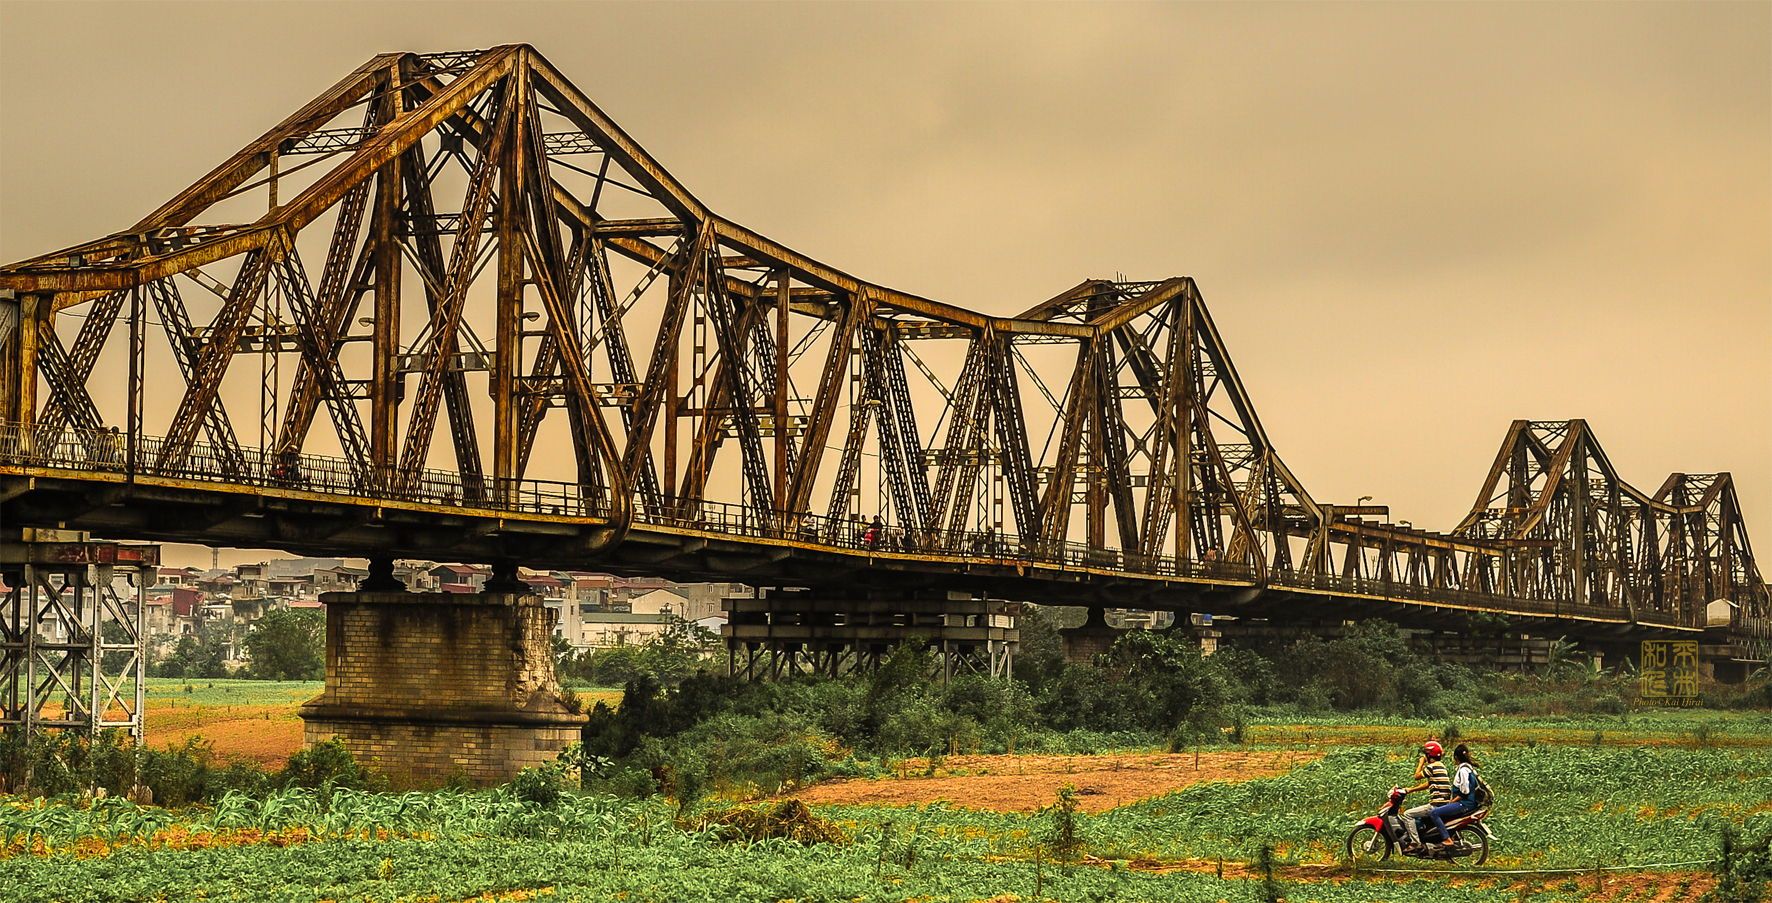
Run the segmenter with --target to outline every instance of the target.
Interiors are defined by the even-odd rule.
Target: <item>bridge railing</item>
[[[641,512],[636,519],[653,525],[767,539],[796,541],[817,546],[875,553],[925,555],[981,563],[1056,565],[1079,570],[1087,568],[1126,571],[1152,576],[1205,577],[1243,581],[1255,579],[1254,569],[1239,562],[1180,559],[1170,556],[1143,556],[1114,549],[1100,549],[1078,542],[1044,543],[1011,532],[928,530],[883,523],[876,531],[868,518],[837,518],[805,512],[763,511],[753,507],[713,501],[693,501],[659,512]]]
[[[225,447],[205,442],[194,443],[186,455],[159,462],[165,447],[163,438],[143,436],[135,441],[133,455],[122,431],[35,427],[27,429],[16,423],[0,423],[0,462],[27,467],[141,475],[243,486],[280,488],[342,496],[460,507],[518,511],[553,516],[597,516],[608,508],[586,497],[585,488],[573,483],[532,479],[467,481],[457,472],[431,468],[401,474],[366,471],[344,458],[310,454],[281,455],[250,447]]]
[[[307,454],[278,456],[256,448],[225,448],[209,443],[194,443],[188,454],[160,463],[164,439],[140,436],[132,452],[122,431],[35,427],[0,422],[0,463],[44,469],[147,475],[234,485],[292,489],[332,495],[553,516],[597,516],[608,511],[577,483],[531,479],[466,481],[458,472],[430,468],[402,477],[363,471],[344,458]],[[635,519],[642,524],[730,536],[793,541],[822,547],[867,552],[927,555],[966,564],[1037,565],[1116,571],[1148,576],[1258,582],[1256,570],[1241,562],[1151,556],[1068,541],[1054,544],[998,531],[917,530],[886,524],[874,530],[870,520],[778,511],[715,501],[687,501],[659,510],[638,510]],[[1481,608],[1534,612],[1552,616],[1590,613],[1564,600],[1531,598],[1344,575],[1270,572],[1264,581],[1271,586]],[[1677,613],[1644,612],[1637,620],[1676,627],[1684,622]]]

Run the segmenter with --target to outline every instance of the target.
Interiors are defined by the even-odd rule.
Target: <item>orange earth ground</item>
[[[959,807],[1004,812],[1032,812],[1052,803],[1061,786],[1076,786],[1081,810],[1096,813],[1205,781],[1237,781],[1282,774],[1320,755],[1314,752],[1278,750],[1204,752],[1195,754],[1106,754],[1085,756],[987,755],[945,757],[933,776],[920,776],[927,766],[926,760],[905,760],[903,772],[914,777],[845,780],[819,784],[793,794],[809,804],[903,805],[945,802]]]

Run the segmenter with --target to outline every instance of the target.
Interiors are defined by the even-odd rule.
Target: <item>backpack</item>
[[[1479,772],[1474,767],[1471,771],[1473,785],[1471,799],[1474,807],[1479,810],[1489,808],[1493,803],[1494,795],[1490,787],[1482,778]]]

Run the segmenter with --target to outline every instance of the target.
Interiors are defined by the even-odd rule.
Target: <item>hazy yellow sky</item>
[[[1469,507],[1509,420],[1587,417],[1624,477],[1651,492],[1670,471],[1733,471],[1763,555],[1772,547],[1772,4],[1177,5],[37,4],[0,2],[0,257],[8,262],[125,228],[376,52],[533,43],[716,211],[866,279],[989,311],[1013,312],[1089,276],[1196,277],[1275,445],[1317,498],[1343,501],[1370,494],[1422,528],[1448,529]]]

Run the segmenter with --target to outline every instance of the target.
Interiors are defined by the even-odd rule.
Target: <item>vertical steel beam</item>
[[[126,446],[126,472],[132,481],[139,467],[138,454],[142,433],[142,410],[145,363],[144,308],[141,296],[143,289],[137,285],[129,292],[129,325],[128,332],[129,352],[127,441]]]
[[[789,452],[791,442],[788,417],[790,279],[787,270],[777,270],[775,276],[777,290],[775,328],[776,332],[772,415],[773,431],[774,474],[772,508],[777,511],[784,534],[793,529],[793,521],[799,512],[787,511]]]
[[[834,420],[835,409],[841,395],[841,380],[848,367],[850,355],[858,330],[871,321],[873,314],[873,301],[863,292],[845,299],[844,312],[839,327],[833,331],[809,425],[802,442],[803,452],[790,484],[788,510],[803,513],[808,509],[814,485]]]
[[[33,563],[27,562],[22,569],[24,584],[22,596],[24,603],[24,617],[20,625],[23,631],[24,679],[23,706],[21,725],[26,737],[36,731],[39,718],[36,674],[38,655],[39,594],[40,590],[37,568]]]
[[[17,298],[18,320],[10,342],[5,345],[9,352],[5,361],[0,363],[6,370],[2,385],[5,390],[0,400],[0,417],[23,426],[21,434],[27,442],[36,416],[36,391],[37,387],[39,324],[49,306],[49,299],[26,293]]]
[[[399,372],[402,264],[399,229],[406,155],[397,155],[378,172],[371,229],[374,279],[374,307],[372,348],[370,454],[379,485],[389,485],[398,452],[398,413],[401,379]]]
[[[517,410],[516,377],[520,367],[524,280],[524,261],[521,229],[523,186],[521,159],[525,152],[529,120],[521,108],[528,100],[525,67],[518,67],[511,76],[505,101],[518,110],[509,121],[509,137],[504,144],[499,162],[499,193],[495,215],[497,246],[496,351],[490,387],[494,411],[494,478],[500,495],[510,494],[516,474]]]

